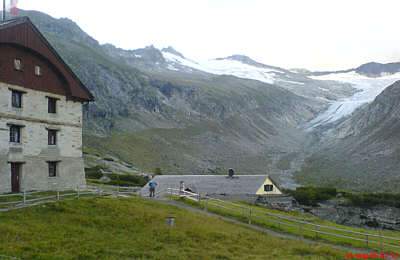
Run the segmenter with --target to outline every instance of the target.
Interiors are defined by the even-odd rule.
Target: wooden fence
[[[167,188],[169,189],[157,192],[155,196],[162,196],[168,194],[172,196],[177,196],[187,198],[200,203],[204,202],[204,209],[208,210],[209,206],[213,206],[219,208],[238,213],[245,218],[249,225],[253,223],[255,219],[260,219],[277,224],[278,230],[282,230],[281,226],[288,226],[297,229],[299,238],[303,239],[303,233],[307,231],[315,233],[315,239],[319,239],[319,234],[364,242],[367,248],[372,244],[378,244],[382,250],[383,246],[400,249],[400,246],[383,242],[383,240],[395,241],[400,243],[400,238],[382,235],[380,231],[378,234],[354,231],[352,230],[317,224],[284,215],[271,213],[235,203],[214,198],[208,196],[202,197],[198,194],[177,189]],[[128,196],[137,195],[138,191],[138,187],[132,187],[110,186],[106,187],[88,186],[84,188],[78,186],[73,189],[65,191],[35,191],[0,195],[0,211],[5,211],[19,208],[32,206],[44,203],[64,200],[69,199],[78,199],[82,197],[95,195],[96,196],[107,196],[111,195],[118,196]],[[379,241],[371,240],[378,237]]]
[[[370,248],[370,244],[378,244],[382,251],[384,246],[393,248],[400,249],[400,245],[395,245],[391,243],[386,243],[382,240],[388,240],[395,243],[400,242],[400,238],[382,235],[380,230],[378,234],[362,232],[318,224],[301,220],[297,218],[278,214],[271,213],[242,205],[206,196],[201,197],[199,194],[168,188],[164,194],[176,195],[194,200],[201,204],[202,200],[204,203],[204,209],[207,210],[210,205],[234,212],[239,213],[247,218],[248,224],[252,224],[254,219],[260,219],[277,224],[278,230],[282,230],[281,226],[288,226],[297,229],[297,233],[300,239],[303,239],[303,233],[307,231],[315,233],[314,239],[319,240],[319,234],[364,242],[367,248]]]
[[[71,188],[67,190],[53,191],[33,191],[17,193],[3,194],[0,195],[0,211],[4,211],[37,205],[43,203],[52,202],[70,199],[78,199],[82,197],[97,195],[98,196],[107,196],[111,195],[122,196],[126,195],[128,196],[136,194],[138,188],[134,187],[130,187],[114,186],[105,187],[87,186],[83,187],[77,186],[78,187]]]

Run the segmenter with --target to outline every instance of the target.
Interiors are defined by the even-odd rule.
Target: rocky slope
[[[400,191],[400,176],[398,172],[400,162],[400,80],[385,89],[372,103],[363,106],[354,112],[351,116],[328,131],[322,131],[318,144],[320,148],[314,152],[313,156],[308,159],[306,164],[299,176],[305,180],[315,183],[322,183],[329,184],[334,183],[338,186],[350,189],[366,188],[370,192],[387,192]]]
[[[386,64],[369,63],[347,71],[314,73],[304,70],[289,70],[260,63],[242,55],[238,55],[207,61],[192,61],[171,47],[160,50],[152,46],[134,50],[122,50],[110,44],[101,45],[69,19],[56,19],[39,12],[21,10],[20,15],[27,15],[52,44],[95,96],[96,101],[85,107],[85,151],[117,157],[143,171],[150,171],[159,166],[164,173],[222,173],[231,166],[243,174],[267,173],[280,175],[284,183],[290,183],[290,174],[302,168],[299,178],[303,183],[332,184],[349,188],[362,187],[371,182],[394,185],[399,175],[393,172],[397,165],[396,148],[386,148],[387,143],[396,140],[396,109],[389,109],[385,103],[361,109],[352,116],[354,110],[371,101],[382,90],[396,79],[399,68],[398,63]],[[385,121],[379,121],[384,115]],[[388,73],[391,78],[386,80]]]
[[[143,170],[150,171],[157,167],[168,173],[209,173],[221,172],[232,166],[242,173],[265,173],[269,170],[277,170],[275,164],[283,154],[292,153],[298,149],[307,137],[307,133],[298,130],[296,126],[312,118],[322,107],[324,102],[313,99],[306,95],[297,95],[279,85],[222,74],[218,75],[182,66],[182,70],[172,69],[173,64],[164,58],[167,52],[177,56],[184,56],[171,49],[159,50],[151,46],[142,49],[130,51],[122,50],[108,44],[102,45],[82,31],[75,23],[67,19],[54,19],[42,13],[30,11],[21,11],[19,15],[27,15],[52,44],[95,96],[96,101],[85,108],[85,140],[86,150],[95,151],[119,157]],[[344,93],[330,94],[333,100]]]

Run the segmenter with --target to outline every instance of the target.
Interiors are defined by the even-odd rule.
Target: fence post
[[[280,230],[280,217],[278,215],[278,230]]]
[[[25,206],[26,202],[26,193],[24,190],[23,195],[23,203]]]
[[[315,226],[316,230],[316,240],[318,240],[318,226]]]
[[[58,189],[57,192],[57,201],[60,201],[60,193]]]
[[[205,209],[204,207],[205,211],[208,211],[208,200],[206,196],[205,201]]]
[[[380,243],[380,247],[381,253],[383,251],[383,247],[382,236],[382,229],[383,228],[379,229]]]
[[[249,213],[249,219],[248,224],[251,225],[252,213],[252,208],[250,208]]]
[[[77,189],[77,197],[79,200],[80,196],[80,189],[78,184]]]
[[[301,241],[303,240],[303,236],[302,227],[300,223],[299,226],[299,237]]]
[[[366,246],[368,250],[368,245],[369,247],[368,242],[368,234],[366,234]]]

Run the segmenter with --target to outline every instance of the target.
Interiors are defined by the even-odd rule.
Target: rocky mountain
[[[357,73],[371,77],[379,77],[383,75],[394,74],[400,72],[400,62],[390,63],[385,64],[373,62],[369,62],[371,63],[364,64],[354,70],[357,72]]]
[[[362,106],[349,117],[329,130],[323,132],[318,144],[320,148],[314,151],[313,155],[306,160],[306,164],[298,177],[313,183],[322,183],[329,184],[334,183],[338,186],[349,189],[358,189],[363,188],[369,191],[385,192],[400,191],[400,176],[398,170],[400,166],[400,81],[396,81],[375,98],[373,102]]]
[[[296,150],[308,135],[296,129],[297,125],[310,119],[323,107],[323,102],[304,96],[297,95],[278,85],[224,74],[214,74],[186,66],[179,70],[166,57],[166,52],[184,60],[184,56],[170,48],[159,50],[152,46],[136,50],[121,50],[109,44],[102,45],[82,31],[75,23],[68,19],[55,19],[42,13],[31,11],[21,11],[19,15],[27,15],[52,44],[95,96],[96,101],[85,108],[85,135],[84,139],[86,152],[116,156],[148,172],[159,166],[165,173],[209,173],[222,172],[231,166],[241,173],[265,173],[269,170],[274,171],[276,162],[282,154],[290,153]],[[328,95],[333,99],[342,94],[336,95]]]
[[[333,74],[355,72],[361,75],[374,78],[383,76],[388,75],[396,74],[396,73],[400,72],[400,62],[387,63],[385,64],[374,62],[371,62],[364,64],[356,68],[346,70],[334,71],[328,71],[312,72],[305,70],[300,70],[303,74],[315,76],[319,76],[331,74]]]
[[[102,45],[83,31],[73,21],[64,18],[56,19],[40,12],[20,10],[20,15],[28,16],[76,73],[95,96],[96,102],[85,106],[85,152],[94,155],[98,158],[112,156],[136,166],[135,170],[149,172],[158,167],[165,173],[225,173],[226,169],[232,167],[240,174],[274,174],[280,176],[281,182],[288,186],[293,185],[292,174],[297,172],[298,180],[303,183],[336,184],[343,186],[364,185],[358,180],[365,172],[353,174],[350,170],[341,172],[345,167],[335,168],[331,165],[344,165],[347,161],[345,156],[329,157],[361,143],[349,137],[345,126],[357,121],[354,113],[358,113],[384,89],[400,78],[396,64],[366,64],[355,69],[333,72],[311,72],[301,69],[291,70],[263,64],[243,55],[237,55],[205,61],[193,61],[171,47],[160,50],[152,46],[134,50],[124,50],[109,44]],[[363,139],[363,145],[373,150],[364,150],[364,156],[374,154],[373,139]],[[356,157],[348,163],[348,169],[353,169],[364,163],[364,157]],[[333,176],[343,176],[344,180],[338,182]],[[374,172],[371,165],[365,176]],[[332,173],[327,178],[326,172]]]

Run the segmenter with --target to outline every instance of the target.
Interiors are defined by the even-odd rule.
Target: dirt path
[[[285,239],[300,240],[299,236],[288,234],[276,232],[259,226],[246,223],[239,221],[235,219],[220,215],[207,211],[192,207],[184,203],[172,200],[165,198],[155,198],[153,200],[161,203],[171,205],[204,215],[215,217],[244,226],[251,229],[260,231],[272,236],[281,238]],[[352,253],[353,255],[357,253],[362,254],[368,254],[377,253],[377,252],[360,249],[352,248],[347,247],[313,240],[302,238],[301,241],[309,243],[327,246],[340,250],[344,251],[343,259],[347,259],[345,253]],[[383,259],[393,259],[390,255]]]

